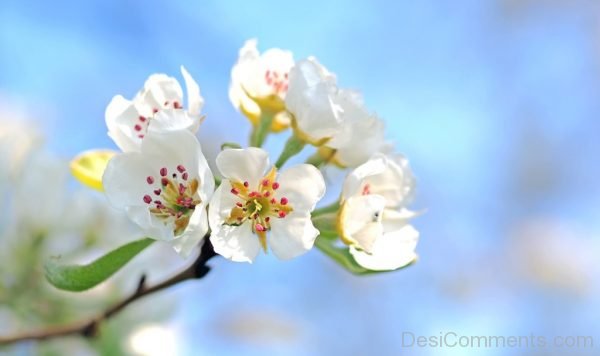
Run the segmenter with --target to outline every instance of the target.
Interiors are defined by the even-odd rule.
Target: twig
[[[141,298],[190,279],[201,279],[210,271],[210,267],[206,265],[207,261],[216,254],[210,241],[206,239],[199,255],[195,261],[186,269],[156,285],[148,287],[146,285],[146,276],[142,274],[136,290],[132,295],[109,307],[109,308],[92,318],[63,325],[54,326],[34,331],[29,331],[9,336],[0,336],[0,345],[6,345],[29,340],[42,340],[72,335],[80,335],[89,338],[96,336],[101,323],[117,314],[130,304]]]

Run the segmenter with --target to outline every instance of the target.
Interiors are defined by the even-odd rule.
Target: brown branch
[[[96,336],[101,323],[117,314],[124,309],[130,304],[143,297],[149,295],[190,279],[201,279],[210,271],[210,267],[206,265],[207,261],[216,254],[210,241],[206,239],[199,255],[195,261],[188,267],[184,270],[158,284],[148,287],[146,285],[146,276],[142,274],[136,290],[133,294],[111,306],[104,311],[92,318],[63,325],[54,326],[43,329],[33,331],[29,331],[9,336],[0,336],[0,345],[6,345],[29,340],[42,340],[72,335],[80,335],[89,338]]]

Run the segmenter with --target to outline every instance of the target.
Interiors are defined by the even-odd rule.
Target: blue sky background
[[[257,37],[261,49],[280,47],[292,50],[298,59],[312,54],[337,75],[341,86],[362,90],[368,107],[384,119],[398,150],[409,157],[420,188],[413,208],[428,210],[414,222],[421,233],[419,264],[400,272],[356,279],[315,251],[285,264],[263,255],[253,266],[218,261],[208,279],[167,292],[180,303],[171,323],[177,327],[181,354],[353,354],[393,354],[438,355],[439,348],[402,348],[402,332],[433,336],[450,330],[463,335],[593,335],[600,348],[600,319],[597,257],[600,250],[600,116],[600,8],[596,1],[573,0],[353,1],[252,2],[232,1],[84,1],[2,1],[0,7],[0,92],[5,102],[24,107],[47,134],[47,148],[67,158],[92,147],[115,147],[105,133],[104,110],[113,95],[133,96],[150,73],[163,72],[179,77],[179,65],[184,64],[201,86],[207,118],[199,133],[206,151],[215,153],[221,141],[245,142],[250,126],[228,101],[229,72],[245,39]],[[443,349],[443,354],[516,355],[547,352],[528,349]],[[275,156],[286,135],[273,136],[267,144]]]

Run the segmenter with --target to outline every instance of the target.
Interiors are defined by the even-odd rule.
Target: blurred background
[[[245,39],[257,37],[261,51],[275,46],[292,50],[297,60],[312,54],[337,75],[341,86],[362,90],[367,106],[386,120],[388,136],[409,159],[418,179],[417,199],[411,208],[427,211],[413,223],[421,233],[418,264],[398,272],[358,278],[347,273],[315,249],[304,256],[284,263],[264,254],[252,265],[213,260],[214,270],[202,281],[183,284],[137,303],[107,324],[101,338],[91,342],[74,337],[42,344],[26,343],[0,350],[0,354],[89,355],[99,354],[182,355],[344,354],[349,355],[515,355],[594,354],[593,350],[513,348],[481,349],[402,347],[402,333],[429,336],[451,331],[461,335],[593,335],[596,351],[600,346],[600,268],[597,263],[600,248],[600,3],[592,0],[334,1],[271,2],[33,1],[3,0],[0,6],[0,186],[3,208],[0,217],[0,334],[87,316],[131,291],[142,271],[155,281],[185,264],[167,248],[153,246],[106,284],[82,295],[59,292],[45,285],[40,271],[43,259],[58,253],[87,260],[137,236],[135,230],[98,195],[80,186],[68,175],[68,160],[85,149],[115,147],[106,134],[103,111],[113,95],[133,96],[150,73],[163,72],[179,78],[179,65],[184,64],[201,86],[207,118],[199,133],[205,151],[214,156],[223,140],[245,143],[251,126],[230,104],[227,94],[230,70]],[[345,172],[326,171],[333,197]],[[288,134],[270,136],[267,146],[275,156]]]

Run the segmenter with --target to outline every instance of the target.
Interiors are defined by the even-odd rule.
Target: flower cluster
[[[231,72],[229,95],[231,102],[252,124],[249,147],[227,144],[215,159],[216,171],[212,171],[195,134],[204,119],[201,112],[204,102],[198,85],[185,69],[181,68],[188,96],[184,104],[182,87],[176,79],[163,74],[152,74],[132,101],[116,95],[105,110],[108,133],[122,152],[116,154],[98,171],[103,180],[95,188],[103,189],[110,203],[123,210],[149,237],[169,243],[181,256],[187,256],[208,237],[215,251],[231,261],[253,262],[261,251],[270,251],[280,259],[294,258],[316,246],[335,259],[345,258],[360,271],[394,270],[414,262],[418,233],[408,222],[416,214],[406,209],[414,192],[414,179],[406,159],[393,152],[392,145],[386,141],[383,121],[367,109],[360,94],[356,91],[338,87],[336,76],[313,57],[296,61],[289,50],[270,49],[261,54],[254,39],[245,43]],[[320,169],[328,165],[350,170],[344,183],[340,199],[329,207],[314,209],[325,194],[326,186]],[[268,152],[261,148],[268,134],[290,128],[291,135],[275,163],[271,165]],[[315,147],[314,155],[303,164],[281,169],[288,159],[303,150],[308,144]],[[76,176],[89,185],[92,173],[84,174],[75,167]]]

